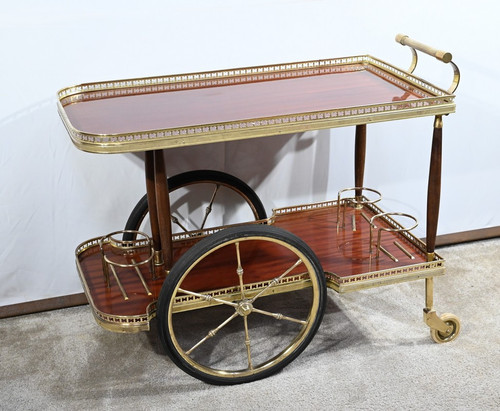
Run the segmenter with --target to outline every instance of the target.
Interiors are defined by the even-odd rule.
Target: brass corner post
[[[425,279],[425,306],[424,310],[425,312],[429,312],[433,310],[433,302],[434,282],[434,278],[433,277],[429,277]]]
[[[425,307],[423,311],[423,316],[425,324],[429,326],[434,331],[443,333],[448,336],[453,331],[453,327],[448,323],[438,316],[436,311],[434,310],[433,305],[434,281],[434,277],[429,277],[425,279]]]

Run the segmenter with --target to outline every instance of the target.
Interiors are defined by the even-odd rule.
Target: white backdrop
[[[288,62],[368,53],[404,68],[410,64],[410,50],[394,42],[394,35],[401,31],[427,44],[451,51],[463,75],[457,93],[457,113],[444,119],[443,182],[439,235],[500,225],[500,192],[498,188],[500,143],[496,121],[498,110],[500,50],[497,45],[498,2],[476,1],[473,8],[460,6],[454,1],[418,1],[418,7],[413,3],[397,1],[255,0],[113,1],[21,0],[3,2],[0,14],[1,73],[0,110],[0,306],[82,292],[74,264],[74,249],[81,241],[122,228],[133,206],[144,192],[143,163],[139,155],[98,155],[83,153],[73,147],[56,112],[56,91],[62,87],[86,82]],[[173,151],[167,154],[168,175],[195,168],[213,168],[233,173],[251,185],[261,197],[269,213],[273,207],[334,198],[339,188],[353,185],[353,128],[345,128]],[[369,127],[365,184],[383,192],[385,209],[414,213],[424,228],[427,175],[433,119],[429,118],[373,125]],[[447,89],[452,77],[451,67],[422,55],[417,73]],[[423,228],[416,232],[423,237]]]

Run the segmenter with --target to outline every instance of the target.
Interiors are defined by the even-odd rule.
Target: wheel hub
[[[243,300],[239,302],[237,307],[236,308],[236,312],[241,316],[247,316],[253,311],[253,307],[252,303],[248,300]]]

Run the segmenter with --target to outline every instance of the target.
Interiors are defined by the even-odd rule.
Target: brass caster
[[[446,313],[441,315],[440,319],[445,323],[447,327],[446,331],[440,331],[434,328],[431,328],[430,333],[432,339],[437,343],[444,343],[452,341],[457,337],[460,331],[460,321],[458,317],[452,314]]]

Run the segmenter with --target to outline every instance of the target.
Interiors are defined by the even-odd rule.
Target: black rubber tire
[[[301,239],[289,232],[273,226],[263,225],[249,225],[229,228],[206,237],[191,248],[177,261],[164,282],[158,302],[157,311],[159,336],[165,350],[174,363],[188,374],[210,384],[225,385],[245,383],[264,378],[276,373],[291,362],[306,348],[319,328],[326,305],[326,282],[321,265],[313,251]],[[265,285],[267,295],[250,300],[248,296],[256,283],[249,282],[246,288],[241,285],[232,290],[233,295],[226,297],[225,304],[216,304],[186,312],[188,321],[178,313],[174,313],[174,302],[183,281],[193,272],[195,277],[206,272],[195,267],[199,264],[211,264],[213,255],[235,244],[238,251],[238,267],[242,268],[239,255],[241,247],[241,261],[249,262],[250,268],[254,269],[256,264],[261,264],[266,276],[270,270],[263,256],[270,247],[278,250],[278,256],[285,255],[295,262],[294,269],[309,279],[304,289],[281,294],[268,279]],[[215,319],[216,310],[227,310],[220,318],[226,318],[227,313],[232,313],[231,325],[217,330],[217,338],[211,339],[203,336],[214,331],[211,324],[221,324],[219,318]],[[238,349],[240,361],[236,369],[218,369],[204,363],[216,359],[218,365],[228,357],[234,363]],[[245,355],[241,336],[244,331],[248,346],[255,341],[256,347],[248,348]],[[241,304],[249,301],[252,312],[241,314]],[[261,309],[270,303],[280,311],[269,311],[264,316]],[[189,343],[184,343],[178,329],[188,334]],[[256,350],[255,357],[259,362],[257,366],[253,365],[252,349]],[[238,296],[243,288],[248,295],[239,301]],[[208,350],[209,355],[200,361],[196,358]],[[306,293],[306,298],[294,298],[295,293]],[[244,328],[237,324],[239,316],[243,317]],[[274,313],[283,312],[287,317],[277,318]],[[189,297],[185,290],[180,290],[181,298]],[[301,309],[295,307],[304,301],[308,301]],[[298,277],[291,277],[284,277],[286,283]],[[265,347],[272,340],[271,347],[275,352]],[[234,270],[227,273],[231,276],[236,275]],[[193,348],[192,341],[198,342],[195,346],[201,348]],[[255,301],[260,308],[252,307]],[[230,347],[226,356],[225,348],[220,347]],[[275,278],[273,273],[269,273],[269,278]],[[205,342],[199,343],[200,335]],[[228,248],[227,252],[232,253],[233,248]],[[237,331],[226,330],[231,327]],[[300,312],[296,318],[290,318]],[[229,262],[230,268],[234,262]],[[286,343],[280,342],[286,338]],[[276,347],[274,338],[278,343]]]
[[[239,194],[247,203],[251,209],[256,220],[266,219],[267,215],[264,207],[260,199],[252,188],[251,188],[244,182],[238,178],[229,174],[223,172],[212,170],[195,170],[182,173],[168,178],[168,182],[169,192],[172,192],[180,188],[199,183],[210,183],[219,184],[228,188]],[[138,231],[144,219],[148,213],[148,204],[147,195],[144,195],[139,201],[132,211],[125,225],[125,230],[133,230]],[[127,232],[122,239],[125,241],[133,239],[133,234]]]

